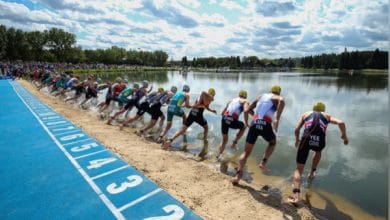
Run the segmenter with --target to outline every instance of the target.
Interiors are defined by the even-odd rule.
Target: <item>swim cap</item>
[[[139,84],[135,83],[133,84],[133,88],[138,89],[139,89]]]
[[[164,89],[160,87],[159,89],[158,87],[158,92],[160,93],[164,92]]]
[[[325,111],[325,107],[326,107],[324,103],[320,102],[316,102],[313,106],[313,111],[323,112]]]
[[[122,78],[121,77],[117,77],[115,81],[118,83],[122,82]]]
[[[149,83],[147,80],[143,80],[145,81],[142,81],[142,87],[148,87]]]
[[[190,91],[190,87],[188,85],[184,85],[183,88],[184,93],[185,92],[189,92]]]
[[[245,90],[240,90],[239,93],[239,97],[246,98],[247,98],[247,91]]]
[[[177,91],[177,87],[176,86],[172,86],[170,90],[172,93],[176,93]]]
[[[215,95],[215,89],[213,88],[209,88],[208,93],[210,95],[214,97]]]
[[[276,94],[279,95],[280,95],[281,89],[282,88],[278,85],[273,85],[271,88],[271,92]]]

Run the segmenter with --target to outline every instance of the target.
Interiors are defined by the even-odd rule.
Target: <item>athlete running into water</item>
[[[194,105],[189,114],[189,115],[181,129],[178,131],[170,138],[163,144],[163,148],[165,149],[169,148],[171,144],[176,138],[185,133],[188,128],[189,127],[195,122],[202,126],[204,130],[204,140],[207,140],[208,131],[208,127],[207,122],[203,115],[204,109],[206,109],[211,112],[216,113],[217,113],[217,111],[209,108],[210,103],[214,100],[215,92],[214,88],[210,88],[207,92],[202,91],[200,97],[196,100]]]
[[[115,113],[107,122],[108,125],[111,125],[112,120],[113,120],[118,116],[127,111],[130,112],[134,106],[138,109],[140,109],[139,102],[139,101],[151,91],[153,87],[152,88],[152,85],[150,89],[148,89],[149,84],[147,81],[143,81],[142,83],[142,87],[134,92],[134,93],[131,98],[122,109]]]
[[[186,120],[186,116],[184,111],[182,107],[192,108],[191,107],[189,103],[189,94],[190,88],[188,85],[184,85],[182,91],[183,92],[176,92],[174,96],[172,98],[168,106],[167,111],[167,124],[163,131],[160,133],[159,137],[156,142],[159,143],[163,142],[163,138],[172,126],[172,120],[174,116],[177,116],[182,117],[183,123],[184,124]]]
[[[146,131],[154,126],[159,118],[160,118],[160,126],[161,128],[164,122],[165,118],[165,117],[161,110],[162,105],[168,102],[169,102],[169,100],[177,90],[176,86],[172,86],[171,91],[164,91],[164,89],[163,88],[159,88],[157,92],[153,92],[147,95],[144,102],[141,103],[138,111],[135,116],[132,117],[127,120],[121,125],[121,129],[128,124],[131,123],[141,117],[145,112],[151,115],[151,119],[148,125],[147,125],[143,128],[137,131],[136,130],[136,134],[140,136],[144,134]]]
[[[284,100],[282,96],[280,96],[281,88],[279,85],[273,85],[271,89],[270,93],[263,94],[260,96],[253,102],[251,104],[247,110],[246,109],[244,114],[253,113],[253,117],[247,136],[246,141],[245,148],[244,152],[240,155],[238,170],[235,177],[231,180],[233,184],[238,184],[242,176],[243,169],[256,141],[258,136],[262,136],[264,140],[268,141],[268,147],[264,153],[263,158],[259,166],[263,171],[268,171],[266,164],[272,153],[276,145],[276,136],[273,130],[277,131],[279,124],[280,118],[284,108],[285,104]],[[276,114],[276,119],[273,119],[275,112]],[[247,119],[247,115],[245,118]]]
[[[235,129],[239,129],[236,135],[236,137],[231,146],[231,148],[236,149],[238,140],[240,139],[244,132],[248,124],[244,124],[243,122],[238,120],[241,114],[244,110],[249,108],[249,103],[247,99],[247,93],[244,89],[239,92],[239,97],[235,98],[228,102],[222,113],[221,128],[223,137],[222,142],[220,146],[218,156],[222,154],[228,141],[228,134],[229,128]],[[246,122],[249,120],[247,118],[243,120]],[[245,117],[248,117],[248,114],[245,114]]]
[[[116,79],[116,83],[115,83],[108,89],[105,102],[100,106],[100,110],[98,111],[102,112],[110,106],[111,100],[118,101],[118,97],[121,92],[126,88],[126,84],[124,83],[123,82],[121,77],[117,77]]]
[[[346,146],[349,141],[347,137],[345,123],[341,120],[336,118],[325,112],[325,104],[318,102],[313,105],[313,110],[302,114],[297,123],[295,130],[295,146],[297,147],[296,166],[293,176],[293,195],[288,198],[288,202],[295,203],[299,202],[299,198],[301,182],[301,176],[310,151],[313,150],[314,154],[312,160],[311,170],[308,175],[308,179],[311,180],[314,178],[317,166],[320,162],[322,150],[325,148],[325,142],[326,130],[329,123],[338,125],[341,133],[341,138]],[[301,139],[299,137],[302,126],[305,127]]]

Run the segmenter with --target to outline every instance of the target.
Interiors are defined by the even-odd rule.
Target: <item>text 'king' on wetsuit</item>
[[[273,118],[274,114],[276,111],[277,110],[276,107],[272,101],[272,98],[273,94],[271,93],[267,93],[269,94],[263,94],[258,102],[257,101],[256,107],[254,111],[255,112],[253,120],[262,119],[265,121],[269,123],[272,123]]]
[[[251,144],[255,144],[258,136],[262,136],[265,141],[269,142],[275,139],[276,137],[271,124],[273,119],[274,114],[276,111],[276,106],[273,104],[272,99],[273,93],[269,93],[267,94],[263,94],[260,99],[257,103],[254,112],[254,116],[250,127],[247,135],[246,142]]]

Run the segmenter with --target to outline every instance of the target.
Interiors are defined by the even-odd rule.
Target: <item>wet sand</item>
[[[150,142],[133,134],[134,129],[126,128],[121,132],[117,126],[108,126],[95,114],[65,103],[61,100],[47,95],[39,91],[27,81],[19,80],[19,82],[33,94],[87,133],[99,141],[126,161],[132,166],[139,170],[165,190],[205,219],[317,219],[306,205],[293,206],[285,202],[285,195],[271,191],[264,190],[264,185],[253,182],[249,183],[241,181],[239,186],[233,186],[230,182],[231,176],[226,175],[219,172],[219,166],[207,160],[200,162],[191,159],[190,155],[179,151],[166,151],[161,149],[159,144]],[[270,189],[278,189],[279,186],[268,185]],[[269,181],[274,183],[279,181]]]

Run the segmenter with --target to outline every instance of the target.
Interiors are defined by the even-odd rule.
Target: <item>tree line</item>
[[[121,64],[162,67],[167,65],[190,66],[198,68],[216,68],[227,67],[231,69],[248,69],[270,67],[286,67],[291,68],[295,67],[319,69],[364,69],[368,68],[377,69],[388,69],[388,52],[377,49],[374,51],[356,51],[348,52],[346,48],[342,54],[335,54],[335,53],[301,57],[301,58],[261,59],[255,56],[249,56],[209,57],[193,58],[191,62],[186,56],[178,61],[167,61],[168,57],[167,53],[161,50],[152,51],[128,50],[115,46],[105,49],[87,50],[83,50],[80,46],[76,46],[76,36],[61,29],[53,28],[49,30],[28,32],[13,28],[8,28],[4,25],[0,25],[0,60],[8,60],[13,61],[17,60],[30,61],[64,62],[73,63],[88,63]]]
[[[4,25],[0,25],[0,60],[6,60],[13,61],[17,60],[30,61],[45,61],[49,62],[88,63],[121,64],[155,66],[165,66],[169,55],[166,52],[159,50],[152,52],[147,51],[129,50],[114,46],[106,49],[84,50],[80,47],[76,45],[76,36],[61,29],[55,28],[51,28],[50,30],[26,32],[12,27],[8,28]]]
[[[304,68],[323,69],[353,69],[357,70],[362,69],[388,69],[388,51],[380,51],[378,48],[374,51],[356,51],[348,52],[346,48],[343,53],[339,54],[324,54],[312,56],[307,56],[300,59],[300,66]]]

